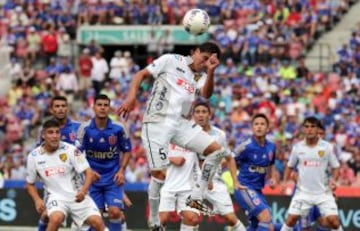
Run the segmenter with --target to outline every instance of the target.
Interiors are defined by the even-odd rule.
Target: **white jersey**
[[[226,152],[224,152],[228,155],[232,154],[232,153],[229,149],[226,137],[226,133],[222,130],[221,129],[214,126],[211,126],[210,131],[207,133],[214,138],[214,140],[224,148]],[[221,180],[222,182],[221,174],[222,176],[222,169],[221,164],[220,164],[214,176],[215,181],[216,180]],[[205,156],[201,155],[198,157],[202,160],[206,159],[205,158]]]
[[[191,70],[189,66],[193,61],[190,56],[183,56],[175,54],[165,54],[160,57],[147,66],[146,68],[152,75],[155,80],[153,86],[151,95],[147,103],[146,111],[144,117],[143,122],[161,122],[165,120],[175,123],[180,116],[188,116],[193,102],[195,98],[196,93],[204,86],[206,78],[206,73],[198,74],[198,75]]]
[[[60,147],[53,153],[49,154],[44,150],[43,146],[39,146],[30,153],[27,158],[27,174],[26,181],[31,184],[35,183],[37,175],[39,176],[43,183],[46,190],[49,194],[49,196],[55,195],[58,199],[66,201],[74,201],[79,187],[75,180],[78,174],[86,170],[89,166],[84,154],[73,145],[65,142],[60,142]]]
[[[177,146],[171,143],[169,149],[168,157],[185,157],[185,163],[181,166],[176,166],[171,164],[167,169],[165,182],[161,190],[172,192],[179,192],[192,190],[195,180],[196,175],[197,177],[197,172],[195,172],[199,170],[199,164],[198,159],[196,153],[190,151],[184,148]]]
[[[339,168],[339,163],[333,151],[333,149],[330,143],[320,139],[315,147],[310,147],[306,145],[305,140],[301,141],[294,146],[291,153],[290,158],[288,162],[288,166],[292,168],[297,168],[298,172],[297,190],[308,193],[313,194],[321,194],[326,192],[330,190],[328,185],[329,181],[329,177],[327,173],[328,167],[335,168]]]

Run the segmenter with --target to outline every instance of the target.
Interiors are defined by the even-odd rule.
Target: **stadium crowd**
[[[10,67],[12,86],[5,97],[0,97],[0,171],[5,179],[25,179],[25,157],[39,135],[39,126],[48,113],[50,97],[61,93],[74,102],[69,115],[75,120],[85,121],[93,116],[92,106],[95,93],[105,93],[112,101],[112,107],[117,108],[125,98],[132,75],[141,68],[129,51],[116,51],[111,61],[103,58],[103,48],[92,40],[78,56],[73,50],[76,30],[81,24],[124,24],[128,25],[147,24],[179,24],[186,10],[197,7],[206,9],[216,27],[211,33],[211,38],[219,43],[223,52],[222,62],[216,73],[216,90],[210,101],[214,109],[214,124],[227,131],[231,147],[236,147],[250,133],[249,120],[255,112],[263,112],[271,118],[272,126],[269,135],[277,144],[276,168],[280,180],[293,143],[301,138],[300,123],[306,115],[315,115],[323,121],[326,133],[326,139],[333,143],[341,163],[340,185],[360,187],[360,26],[351,32],[351,39],[342,45],[337,54],[338,59],[329,73],[312,72],[305,66],[304,57],[306,51],[324,30],[329,30],[343,16],[354,1],[346,0],[337,1],[323,0],[238,0],[234,1],[218,0],[205,1],[195,0],[150,0],[146,1],[96,0],[67,1],[63,0],[7,0],[0,3],[0,23],[1,47],[8,46],[12,47]],[[130,116],[128,123],[133,144],[132,156],[126,174],[127,182],[148,182],[148,168],[140,136],[142,116],[151,83],[141,85],[142,92],[135,111]]]

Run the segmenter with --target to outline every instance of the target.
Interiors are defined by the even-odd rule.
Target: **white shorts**
[[[179,214],[183,211],[191,211],[197,213],[195,214],[200,214],[199,211],[193,208],[186,206],[186,201],[187,197],[191,194],[191,189],[190,191],[174,192],[170,192],[165,190],[161,190],[160,197],[159,212],[170,212],[175,211]]]
[[[142,143],[146,150],[146,154],[150,170],[161,170],[166,169],[169,164],[168,155],[168,151],[170,142],[179,146],[190,150],[191,151],[202,154],[204,151],[214,140],[210,135],[203,131],[202,127],[198,125],[191,121],[181,118],[176,125],[169,124],[164,122],[158,123],[144,123],[142,127]]]
[[[90,196],[86,195],[85,199],[81,202],[70,201],[58,200],[56,197],[52,196],[49,197],[47,202],[46,205],[48,216],[50,216],[53,212],[58,211],[62,212],[65,216],[66,218],[68,214],[70,214],[72,219],[77,226],[82,226],[84,223],[90,216],[95,215],[101,217],[101,215],[95,203],[91,198]]]
[[[316,195],[311,195],[303,192],[297,191],[294,195],[291,201],[288,214],[299,215],[303,217],[307,216],[311,208],[315,205],[319,208],[320,213],[322,217],[326,217],[330,215],[338,215],[338,208],[334,197],[332,193],[332,192]]]
[[[206,190],[205,192],[204,199],[208,200],[213,206],[214,210],[214,212],[218,214],[223,215],[229,214],[234,212],[233,204],[230,196],[226,186],[223,182],[220,181],[215,179],[213,182],[213,189],[211,190]]]

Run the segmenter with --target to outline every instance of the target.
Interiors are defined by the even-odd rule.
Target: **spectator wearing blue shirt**
[[[131,145],[129,136],[123,125],[114,121],[109,118],[110,104],[110,99],[105,95],[100,95],[95,98],[94,107],[95,117],[89,121],[82,124],[79,129],[78,138],[81,144],[81,148],[86,154],[87,159],[92,169],[96,172],[100,174],[101,178],[90,187],[90,195],[94,200],[100,210],[104,211],[106,205],[108,206],[109,222],[109,227],[110,231],[121,231],[121,220],[123,205],[123,185],[125,181],[124,173],[130,157]]]
[[[236,156],[235,158],[239,171],[238,179],[241,184],[248,188],[245,190],[236,190],[234,195],[237,202],[240,206],[245,211],[248,216],[249,222],[248,230],[264,231],[273,230],[271,214],[271,210],[265,199],[265,198],[261,191],[265,184],[265,179],[270,166],[270,184],[275,185],[275,174],[276,170],[274,166],[276,149],[275,144],[267,140],[266,137],[269,127],[269,119],[263,114],[256,114],[251,121],[253,136],[242,143],[235,151]]]

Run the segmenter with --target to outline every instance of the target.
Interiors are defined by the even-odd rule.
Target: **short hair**
[[[322,126],[320,120],[314,116],[309,116],[311,117],[306,117],[304,120],[302,125],[304,126],[306,122],[307,123],[308,123],[316,125],[316,127],[320,128]]]
[[[99,94],[101,95],[97,95],[95,98],[95,102],[94,100],[95,104],[97,100],[107,100],[110,104],[110,99],[107,95],[103,94]]]
[[[196,108],[200,106],[202,106],[206,107],[209,113],[211,113],[211,108],[209,104],[207,102],[203,101],[199,101],[195,102],[195,103],[193,107],[193,113],[194,113]]]
[[[55,128],[60,128],[60,123],[57,121],[53,119],[48,119],[50,120],[47,120],[44,122],[42,128],[43,126],[43,130],[50,128],[57,127]]]
[[[52,96],[51,102],[51,106],[50,104],[51,108],[53,106],[53,102],[57,100],[62,101],[64,101],[67,105],[68,101],[67,103],[67,98],[64,96],[54,96],[53,98]]]
[[[221,52],[219,47],[216,43],[212,42],[206,42],[202,44],[198,46],[198,47],[201,53],[202,52],[207,52],[211,54],[215,53],[220,60]]]
[[[269,121],[268,117],[264,114],[263,113],[260,113],[256,114],[252,117],[251,124],[253,124],[255,120],[255,119],[259,118],[263,118],[266,122],[268,126],[269,125]]]

